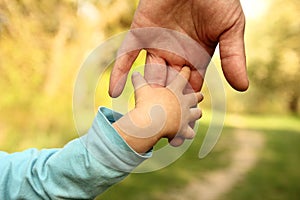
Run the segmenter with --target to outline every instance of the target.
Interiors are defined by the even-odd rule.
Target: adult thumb
[[[244,30],[245,24],[244,19],[238,22],[233,26],[222,34],[220,37],[219,43],[221,62],[223,72],[226,79],[231,86],[235,89],[239,91],[244,91],[248,89],[249,83],[247,74],[246,63],[245,49],[244,40]]]

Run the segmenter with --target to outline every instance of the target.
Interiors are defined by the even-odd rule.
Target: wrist
[[[148,132],[152,130],[148,128],[151,124],[151,117],[147,113],[145,110],[136,108],[129,112],[113,124],[113,126],[119,134],[132,149],[139,153],[144,153],[148,151],[158,142],[161,137],[161,132],[158,133]]]

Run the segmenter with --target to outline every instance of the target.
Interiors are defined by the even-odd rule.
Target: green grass
[[[229,164],[228,159],[230,148],[227,148],[230,141],[223,136],[211,153],[203,159],[199,159],[198,155],[207,127],[206,125],[200,123],[201,129],[194,141],[187,151],[176,161],[170,165],[160,170],[154,172],[135,174],[130,174],[125,180],[111,188],[96,199],[103,200],[120,199],[129,200],[133,199],[138,200],[150,200],[157,199],[160,194],[172,189],[184,187],[188,182],[195,178],[199,179],[208,171],[218,169],[225,167]],[[228,128],[224,129],[224,134],[230,134],[233,129]]]
[[[119,199],[152,200],[157,200],[162,199],[158,196],[174,189],[184,187],[193,179],[201,179],[203,175],[214,170],[226,167],[230,163],[229,154],[235,148],[231,144],[232,133],[238,129],[247,129],[260,131],[265,138],[265,145],[262,152],[259,156],[258,162],[254,168],[226,194],[221,197],[222,200],[238,200],[245,199],[253,200],[268,199],[272,200],[299,199],[300,195],[300,118],[296,116],[254,115],[241,116],[228,114],[226,120],[222,135],[218,143],[212,152],[205,158],[201,161],[197,156],[205,133],[207,129],[207,125],[201,124],[201,129],[193,143],[180,159],[169,166],[156,172],[141,174],[132,174],[120,183],[112,187],[96,199],[101,200]]]
[[[263,151],[257,164],[242,181],[236,184],[234,188],[227,195],[222,198],[225,200],[238,200],[242,199],[257,200],[263,199],[270,200],[294,200],[299,199],[300,195],[300,122],[299,117],[293,116],[252,116],[244,118],[246,126],[263,132],[266,139],[266,143]]]
[[[300,116],[292,115],[281,114],[273,115],[269,115],[263,114],[259,115],[249,114],[248,115],[228,114],[226,117],[226,124],[229,126],[237,127],[238,126],[242,126],[242,128],[254,129],[259,130],[284,130],[300,132]]]

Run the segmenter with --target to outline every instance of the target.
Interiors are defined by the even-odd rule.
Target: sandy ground
[[[184,188],[178,190],[171,191],[161,196],[168,197],[162,199],[183,200],[217,200],[222,194],[222,197],[225,193],[230,191],[233,186],[247,174],[255,165],[259,157],[259,153],[264,145],[264,139],[263,134],[253,131],[239,130],[234,133],[234,141],[236,146],[232,152],[231,156],[231,162],[228,167],[219,170],[213,171],[205,175],[204,179],[202,178],[199,180],[196,179],[192,181]]]

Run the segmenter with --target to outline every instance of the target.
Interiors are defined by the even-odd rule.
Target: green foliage
[[[261,18],[256,21],[250,21],[246,30],[247,48],[247,56],[249,63],[249,74],[253,90],[250,105],[251,109],[260,109],[264,111],[272,110],[272,105],[277,103],[281,105],[281,110],[284,109],[294,113],[298,111],[298,107],[300,96],[299,84],[300,74],[300,30],[299,13],[300,5],[299,1],[294,0],[290,1],[276,0],[271,2],[268,11]],[[274,110],[280,110],[278,108]]]
[[[73,123],[72,110],[72,95],[74,81],[81,63],[88,52],[106,38],[114,34],[129,28],[130,22],[136,5],[128,0],[87,1],[65,0],[42,1],[36,0],[5,0],[0,2],[0,90],[2,94],[0,101],[0,120],[1,138],[6,138],[0,141],[0,145],[6,150],[11,151],[19,150],[29,147],[54,147],[61,146],[67,141],[76,136]],[[50,142],[42,138],[51,138]],[[99,100],[98,105],[103,104]]]

